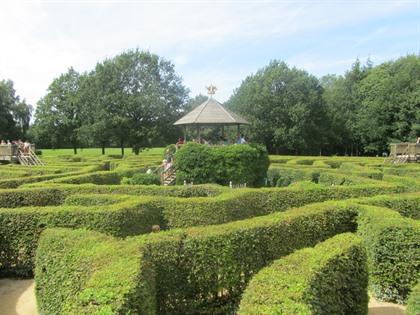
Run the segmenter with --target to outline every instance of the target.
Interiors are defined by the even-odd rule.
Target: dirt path
[[[369,310],[368,315],[404,315],[406,307],[401,305],[390,303],[382,302],[378,301],[372,297],[370,297],[369,306]]]
[[[36,308],[36,301],[34,291],[34,280],[0,279],[0,315],[38,315]],[[405,315],[405,307],[400,305],[390,303],[380,302],[371,297],[369,304],[369,311],[368,315]]]
[[[4,279],[0,279],[0,315],[38,315],[36,308],[36,303],[34,291],[34,282],[32,279],[28,280]]]

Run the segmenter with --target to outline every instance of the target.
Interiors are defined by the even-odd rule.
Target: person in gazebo
[[[179,149],[184,143],[184,139],[185,138],[181,137],[177,140],[179,141],[176,143],[176,149]]]

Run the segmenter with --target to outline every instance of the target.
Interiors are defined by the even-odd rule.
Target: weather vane
[[[208,91],[208,93],[210,96],[211,97],[216,93],[217,87],[216,87],[212,84],[211,84],[207,87],[206,87]]]

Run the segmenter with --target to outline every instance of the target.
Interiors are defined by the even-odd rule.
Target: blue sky
[[[285,60],[289,65],[304,69],[319,77],[328,73],[343,74],[358,57],[364,62],[369,56],[375,65],[408,54],[420,54],[420,0],[402,1],[383,0],[377,1],[212,1],[1,1],[0,6],[0,79],[12,79],[19,95],[33,105],[44,95],[51,81],[72,66],[79,71],[92,70],[97,61],[111,57],[127,49],[138,48],[151,51],[173,62],[193,96],[199,93],[205,93],[205,86],[212,83],[218,87],[217,100],[226,101],[247,75],[254,73],[274,59]]]

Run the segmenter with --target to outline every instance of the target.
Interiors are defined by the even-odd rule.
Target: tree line
[[[285,154],[346,154],[350,155],[379,154],[387,150],[390,142],[413,141],[420,135],[420,55],[409,55],[374,67],[370,61],[363,65],[357,60],[344,75],[328,75],[318,78],[306,72],[276,60],[245,79],[232,95],[225,105],[245,117],[251,124],[245,131],[248,140],[265,144],[270,153]],[[120,146],[123,155],[125,147],[131,147],[135,153],[146,147],[167,145],[174,142],[183,133],[172,124],[184,114],[205,100],[203,94],[189,99],[189,91],[176,72],[172,63],[152,53],[135,49],[97,63],[92,71],[80,73],[72,68],[51,82],[45,96],[38,101],[32,126],[28,126],[33,108],[16,95],[11,81],[0,81],[0,138],[29,138],[43,148],[55,148],[72,147],[76,154],[77,148],[99,146],[105,154],[105,147]]]
[[[15,140],[24,138],[29,128],[31,116],[33,109],[25,100],[20,100],[19,96],[17,95],[12,81],[10,80],[2,80],[0,83],[0,140]]]
[[[369,60],[364,66],[357,60],[344,75],[327,75],[319,79],[305,71],[289,67],[285,62],[273,61],[266,67],[247,77],[226,104],[252,122],[249,133],[251,140],[265,144],[271,153],[294,154],[337,154],[358,155],[362,154],[373,155],[386,152],[391,142],[415,141],[420,134],[420,56],[408,55],[397,60],[386,62],[374,67]]]

